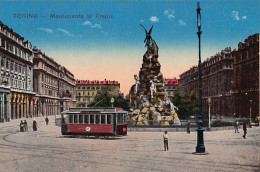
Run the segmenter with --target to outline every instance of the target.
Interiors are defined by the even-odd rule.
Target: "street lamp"
[[[208,100],[209,108],[209,113],[208,111],[209,115],[209,129],[211,127],[210,124],[211,123],[210,118],[211,118],[210,115],[210,108],[211,102],[211,98],[209,96]]]
[[[110,100],[110,101],[112,105],[112,109],[113,107],[114,99],[113,96]]]
[[[199,1],[198,3],[197,1],[197,23],[198,31],[197,33],[199,41],[199,60],[198,64],[199,72],[199,104],[198,121],[197,137],[197,141],[196,152],[193,154],[200,155],[204,155],[209,154],[205,152],[204,141],[203,135],[204,129],[202,126],[203,125],[202,108],[202,82],[201,59],[201,52],[200,37],[202,32],[201,31],[201,15],[200,10],[201,10]]]

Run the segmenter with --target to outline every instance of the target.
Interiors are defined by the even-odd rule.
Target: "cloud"
[[[154,23],[159,21],[159,18],[156,16],[151,16],[150,19],[150,21]]]
[[[72,34],[68,31],[64,29],[61,28],[57,29],[57,30],[69,36],[75,36]]]
[[[183,21],[183,19],[179,19],[181,20],[178,20],[178,23],[182,26],[186,26],[186,22]]]
[[[164,14],[171,20],[172,20],[176,17],[174,15],[175,11],[171,9],[168,9],[164,11]]]
[[[239,21],[237,20],[240,20],[239,15],[240,14],[236,11],[232,11],[232,16],[235,20]]]
[[[140,20],[141,23],[145,22],[143,21],[145,20]]]
[[[239,13],[238,11],[233,10],[231,16],[232,16],[234,20],[239,21],[240,20]],[[241,18],[242,20],[246,20],[247,18],[247,16],[242,16]]]
[[[52,29],[46,28],[39,28],[39,29],[44,31],[48,33],[53,33]]]
[[[91,28],[95,28],[102,29],[101,25],[99,24],[93,24],[95,25],[91,26]]]
[[[91,25],[93,24],[89,21],[87,20],[81,25]]]

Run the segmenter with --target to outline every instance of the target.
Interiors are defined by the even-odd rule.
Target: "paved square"
[[[247,140],[242,138],[242,131],[240,128],[240,133],[236,134],[231,130],[204,132],[204,142],[208,155],[195,155],[191,154],[195,151],[197,137],[197,133],[193,131],[190,135],[184,132],[169,132],[169,151],[163,151],[163,132],[128,132],[128,136],[114,139],[100,139],[77,137],[65,137],[61,135],[60,127],[54,126],[54,117],[49,117],[50,121],[49,126],[45,126],[44,117],[36,118],[39,126],[38,131],[32,132],[32,119],[28,119],[29,132],[19,132],[19,124],[20,120],[14,120],[9,123],[0,123],[0,159],[1,171],[45,171],[69,171],[94,171],[154,171],[162,171],[166,172],[175,171],[203,171],[207,172],[216,171],[235,171],[233,172],[255,171],[259,171],[259,161],[260,127],[248,128]]]

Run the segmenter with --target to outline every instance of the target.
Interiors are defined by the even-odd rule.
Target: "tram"
[[[127,125],[126,120],[128,113],[121,108],[98,108],[78,107],[74,107],[62,112],[61,115],[61,131],[62,135],[75,135],[98,136],[102,136],[106,137],[113,136],[123,136],[127,135]]]

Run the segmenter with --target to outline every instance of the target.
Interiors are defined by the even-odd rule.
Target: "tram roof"
[[[99,109],[87,109],[89,110],[83,109],[77,109],[77,111],[69,109],[70,110],[66,110],[60,113],[65,114],[79,114],[83,112],[93,112],[108,113],[118,113],[122,114],[124,113],[128,113],[128,111],[123,110],[115,111],[117,112],[109,111],[105,111],[108,109],[101,109],[103,110]]]

